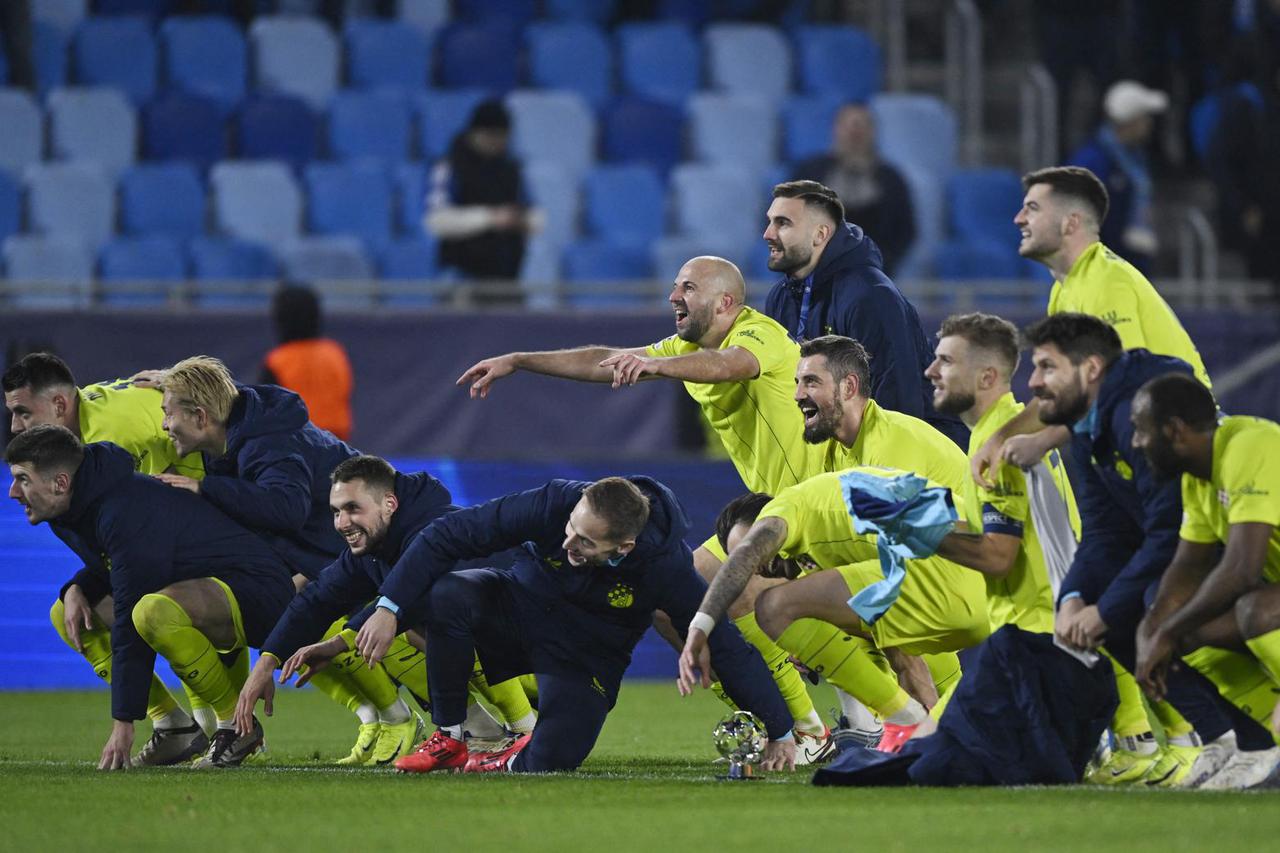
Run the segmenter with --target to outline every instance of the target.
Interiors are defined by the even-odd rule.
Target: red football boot
[[[429,739],[419,744],[411,753],[395,760],[394,767],[401,772],[424,773],[440,770],[461,771],[468,763],[469,753],[465,741],[452,738],[441,730],[436,730]]]
[[[880,752],[893,753],[899,753],[921,724],[907,725],[899,725],[886,722],[884,726],[884,732],[877,748]]]
[[[499,772],[508,772],[510,763],[525,747],[531,739],[531,734],[522,734],[517,737],[507,746],[491,752],[480,752],[472,753],[466,762],[463,772],[470,773]]]

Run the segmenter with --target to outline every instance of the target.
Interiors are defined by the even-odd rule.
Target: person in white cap
[[[1104,99],[1105,121],[1093,137],[1067,160],[1069,164],[1086,167],[1104,182],[1110,198],[1110,215],[1103,224],[1100,237],[1103,243],[1114,248],[1140,271],[1149,273],[1158,246],[1151,219],[1152,183],[1145,150],[1154,128],[1154,118],[1169,107],[1168,95],[1132,80],[1122,80],[1109,87]]]

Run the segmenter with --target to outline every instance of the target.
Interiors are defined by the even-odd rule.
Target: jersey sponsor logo
[[[1132,322],[1132,318],[1120,316],[1116,311],[1112,310],[1103,313],[1099,315],[1099,319],[1101,319],[1108,324],[1114,326],[1124,323]]]
[[[983,512],[982,518],[984,526],[1001,526],[1022,528],[1022,523],[996,510],[989,509]]]
[[[1271,493],[1267,490],[1258,488],[1254,481],[1250,481],[1244,485],[1231,491],[1230,497],[1267,497]]]
[[[991,495],[998,497],[1023,497],[1025,493],[1015,488],[1008,487],[998,482],[992,489],[988,490]]]
[[[607,593],[607,599],[610,606],[617,608],[629,608],[634,602],[634,591],[632,587],[624,583],[618,583]]]
[[[744,329],[735,333],[735,337],[749,337],[764,346],[766,342],[757,334],[756,330],[749,329]]]

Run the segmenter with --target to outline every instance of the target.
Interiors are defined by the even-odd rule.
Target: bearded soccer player
[[[109,443],[84,445],[63,426],[38,426],[21,433],[7,446],[5,457],[14,480],[9,495],[21,503],[31,525],[43,522],[70,530],[92,553],[104,553],[110,562],[109,582],[113,605],[110,668],[112,729],[99,761],[100,770],[130,767],[135,722],[148,714],[148,682],[158,653],[168,661],[177,675],[216,712],[218,726],[198,767],[235,767],[262,745],[262,727],[253,719],[248,735],[238,736],[232,725],[237,690],[219,654],[247,654],[247,647],[259,645],[294,593],[287,569],[266,544],[206,502],[136,472],[129,453]]]
[[[1157,596],[1138,633],[1137,676],[1156,696],[1162,691],[1168,668],[1178,654],[1204,645],[1253,654],[1266,668],[1274,690],[1280,667],[1280,489],[1280,425],[1266,419],[1239,416],[1220,418],[1210,389],[1185,374],[1171,374],[1148,381],[1136,394],[1131,412],[1134,445],[1142,450],[1158,475],[1181,478],[1183,514],[1177,550],[1161,581]],[[1259,786],[1280,768],[1280,746],[1235,753],[1224,767],[1199,786],[1211,789],[1239,789]],[[1256,718],[1268,717],[1270,707],[1251,708]],[[1274,703],[1274,693],[1264,690],[1259,695]]]
[[[53,424],[65,427],[84,442],[110,441],[131,453],[137,470],[144,474],[177,473],[197,479],[203,476],[202,459],[195,453],[180,458],[163,429],[159,391],[136,387],[126,380],[91,384],[78,389],[69,366],[54,354],[41,352],[27,355],[8,368],[0,381],[14,436],[33,426]],[[73,550],[84,559],[82,583],[69,583],[50,609],[50,621],[64,642],[86,658],[97,674],[110,673],[110,624],[113,605],[103,559],[73,544]],[[153,676],[147,717],[153,722],[153,737],[134,759],[140,765],[167,764],[187,759],[204,750],[216,724],[213,711],[189,690],[190,717],[157,676]]]

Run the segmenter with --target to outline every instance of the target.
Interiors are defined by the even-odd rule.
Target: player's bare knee
[[[788,608],[785,595],[779,589],[768,589],[755,599],[755,611],[757,623],[767,636],[776,641],[786,629],[794,619]]]

